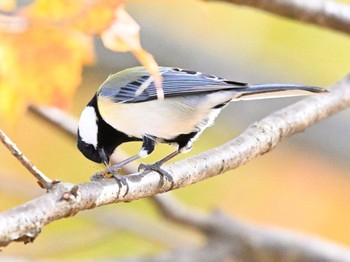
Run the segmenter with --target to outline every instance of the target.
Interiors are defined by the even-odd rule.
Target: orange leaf
[[[150,54],[141,47],[139,36],[139,25],[120,7],[124,0],[37,0],[24,7],[13,16],[0,15],[0,103],[0,116],[4,116],[8,119],[17,117],[26,108],[29,103],[58,105],[56,106],[67,107],[75,91],[81,80],[81,73],[83,64],[92,63],[93,56],[92,34],[102,34],[103,43],[109,48],[115,51],[130,51],[137,57],[139,61],[147,67],[151,75],[150,81],[155,83],[158,88],[158,96],[163,97],[161,86],[161,79],[156,62]]]
[[[54,1],[50,0],[37,0],[22,11],[29,17],[37,19],[45,19],[58,21],[59,23],[75,27],[82,32],[90,34],[96,34],[101,32],[109,26],[115,18],[114,11],[118,6],[124,2],[124,0],[58,0]]]
[[[60,0],[56,1],[46,0],[35,0],[30,5],[26,6],[21,10],[22,14],[33,19],[40,19],[54,21],[59,21],[75,15],[78,13],[83,3],[83,0],[77,0],[73,1],[67,0]]]
[[[97,1],[93,1],[85,7],[80,13],[72,22],[78,29],[86,33],[91,34],[100,34],[104,30],[110,26],[115,18],[114,10],[123,3],[126,2],[123,0],[101,0]]]
[[[15,110],[13,108],[18,106],[17,100],[23,103],[50,104],[66,107],[69,105],[72,96],[81,79],[82,64],[91,61],[92,57],[91,50],[91,39],[88,37],[73,31],[66,28],[62,29],[52,25],[41,24],[32,24],[23,32],[14,34],[10,33],[0,32],[0,62],[1,60],[0,73],[1,80],[0,89],[1,99],[8,101],[2,105],[0,114],[6,117],[17,117],[23,109]],[[25,106],[21,105],[18,107],[22,108]]]

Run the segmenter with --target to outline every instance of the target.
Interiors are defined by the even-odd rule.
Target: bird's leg
[[[107,168],[104,172],[106,173],[104,174],[112,174],[115,179],[119,182],[127,185],[127,190],[125,194],[126,196],[127,192],[128,194],[129,188],[126,182],[126,178],[123,176],[118,174],[116,171],[125,165],[131,162],[140,158],[143,158],[147,156],[152,152],[153,152],[155,145],[155,141],[148,137],[143,137],[143,143],[141,149],[138,154],[137,154],[126,159],[112,166]]]
[[[138,154],[136,154],[128,158],[113,165],[108,168],[110,172],[111,171],[115,171],[121,168],[127,164],[140,158],[141,158],[141,156],[139,152]]]
[[[126,165],[127,164],[132,162],[140,158],[143,158],[147,156],[154,150],[155,144],[155,143],[151,138],[147,137],[143,137],[143,142],[142,147],[138,154],[132,156],[109,167],[107,168],[105,172],[108,173],[114,173],[119,169]]]
[[[127,191],[126,189],[125,195],[127,194],[129,190],[129,186],[126,179],[123,175],[118,174],[117,171],[119,169],[125,165],[131,162],[140,158],[140,155],[138,154],[135,155],[130,157],[124,160],[119,162],[116,164],[112,166],[110,166],[106,169],[107,173],[111,174],[120,184],[120,185],[124,185],[123,184],[127,186]]]
[[[170,190],[173,188],[174,184],[173,178],[171,174],[161,168],[162,165],[182,152],[178,149],[160,160],[152,164],[140,164],[138,170],[141,171],[146,171],[151,172],[149,171],[154,171],[161,175],[161,176],[166,178],[171,184]]]
[[[105,178],[115,178],[121,188],[124,184],[126,187],[126,191],[124,195],[125,196],[129,191],[129,186],[125,177],[121,175],[116,172],[118,168],[109,165],[109,159],[106,154],[103,148],[99,148],[99,153],[102,159],[102,161],[107,168],[107,169],[101,172],[97,172],[96,174],[91,177],[91,180],[98,180],[102,177]],[[130,158],[129,158],[124,161],[122,161],[122,166],[133,160],[138,158],[135,158],[136,155]]]
[[[109,165],[105,163],[105,164],[107,167],[107,169],[101,172],[96,173],[95,176],[101,176],[105,178],[112,178],[116,179],[120,186],[125,185],[127,188],[125,193],[124,196],[129,192],[129,186],[126,179],[123,175],[120,175],[117,171],[125,165],[129,163],[142,157],[142,150],[137,154],[132,156],[124,160],[119,162],[112,166],[109,166]]]
[[[150,165],[156,165],[160,167],[161,166],[168,161],[176,156],[182,152],[179,150],[177,150],[173,152],[160,160]]]

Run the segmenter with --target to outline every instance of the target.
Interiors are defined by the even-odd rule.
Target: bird
[[[164,95],[163,99],[159,99],[157,87],[146,68],[142,66],[137,66],[109,75],[99,88],[91,100],[83,110],[79,120],[77,135],[77,147],[86,158],[97,163],[104,163],[107,168],[104,173],[114,173],[119,181],[126,181],[115,172],[125,165],[140,158],[145,158],[153,152],[157,143],[173,144],[177,146],[176,150],[153,164],[141,164],[138,170],[149,171],[155,171],[172,181],[172,176],[162,169],[162,165],[179,154],[191,150],[193,142],[198,139],[204,130],[212,124],[223,108],[233,101],[304,95],[328,92],[323,88],[313,86],[290,84],[251,84],[229,80],[212,75],[175,67],[159,67],[159,71],[162,78],[162,90]],[[138,153],[110,167],[110,157],[119,145],[132,141],[138,141],[142,142],[141,148]]]

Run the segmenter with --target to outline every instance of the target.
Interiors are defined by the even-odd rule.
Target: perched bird
[[[171,176],[159,167],[164,163],[178,154],[190,150],[193,143],[206,128],[211,125],[222,109],[231,101],[300,95],[326,92],[325,89],[311,86],[284,84],[270,84],[254,85],[228,80],[215,76],[178,68],[166,67],[159,67],[163,79],[162,86],[164,94],[164,99],[158,99],[156,88],[147,71],[144,67],[135,67],[110,75],[97,91],[95,95],[82,112],[79,123],[77,144],[80,151],[90,160],[109,166],[110,157],[120,144],[131,141],[142,141],[141,150],[135,155],[110,167],[106,172],[112,172],[129,163],[139,158],[143,158],[153,152],[156,143],[177,144],[177,150],[152,165],[145,165],[139,166],[143,169],[156,171],[171,180]],[[140,94],[136,94],[146,81],[148,86]]]

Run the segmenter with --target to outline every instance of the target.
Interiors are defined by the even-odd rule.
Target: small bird
[[[224,79],[219,77],[190,70],[170,67],[158,67],[163,78],[162,87],[164,94],[164,99],[158,99],[156,87],[145,67],[135,67],[110,75],[104,82],[82,112],[79,120],[77,146],[84,156],[97,163],[104,163],[108,168],[105,173],[113,172],[125,165],[137,159],[146,157],[153,152],[156,143],[176,144],[177,149],[154,164],[148,165],[141,164],[139,169],[156,171],[172,181],[172,176],[160,168],[162,164],[179,154],[190,150],[193,143],[208,126],[212,125],[215,119],[223,108],[232,101],[301,95],[327,92],[322,88],[310,86],[287,84],[271,84],[253,85]],[[109,164],[110,158],[116,148],[121,144],[130,141],[142,141],[141,150],[136,154],[110,167]],[[148,88],[142,88],[146,83]],[[121,175],[116,177],[121,179]]]

